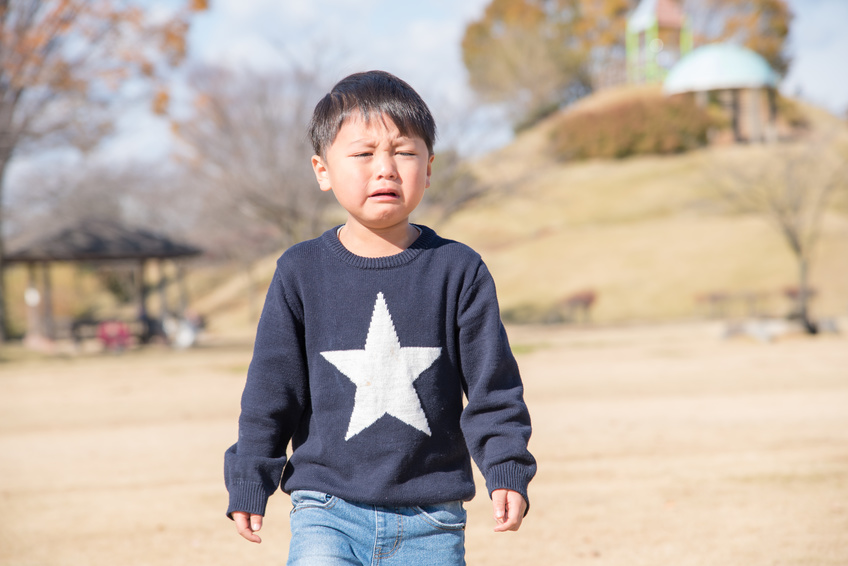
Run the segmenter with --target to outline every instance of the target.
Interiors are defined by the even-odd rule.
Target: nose
[[[396,179],[398,175],[396,163],[394,158],[391,154],[384,152],[378,154],[376,173],[378,179]]]

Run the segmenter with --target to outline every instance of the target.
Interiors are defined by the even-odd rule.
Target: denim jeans
[[[461,501],[421,507],[387,507],[353,503],[324,493],[313,491],[294,491],[291,496],[293,506],[290,523],[292,535],[287,566],[326,566],[347,565],[370,566],[446,566],[465,565],[464,532],[467,515]]]

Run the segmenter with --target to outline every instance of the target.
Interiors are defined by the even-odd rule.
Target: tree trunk
[[[817,334],[818,328],[814,321],[811,320],[809,310],[810,291],[809,287],[808,276],[809,269],[808,260],[804,257],[799,257],[799,281],[797,301],[797,315],[807,334]]]
[[[5,309],[6,299],[5,272],[4,251],[3,224],[2,218],[4,213],[2,205],[0,205],[0,344],[4,343],[6,338],[6,307]],[[3,194],[0,194],[1,199]]]
[[[4,197],[5,179],[5,175],[8,163],[11,157],[11,151],[4,151],[0,150],[0,344],[4,343],[6,339],[7,318],[6,303],[5,268],[5,225],[4,221],[5,217]]]

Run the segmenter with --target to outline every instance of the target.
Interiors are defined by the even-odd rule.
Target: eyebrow
[[[414,143],[415,138],[414,137],[402,135],[392,139],[392,144],[396,145],[400,145],[411,142]],[[376,145],[376,140],[373,138],[359,138],[348,142],[352,145],[360,144],[365,145]]]

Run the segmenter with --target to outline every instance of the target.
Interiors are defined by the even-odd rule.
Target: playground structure
[[[661,82],[677,61],[693,49],[692,32],[685,14],[677,0],[642,0],[627,22],[626,31],[626,43],[628,82],[634,84]]]

